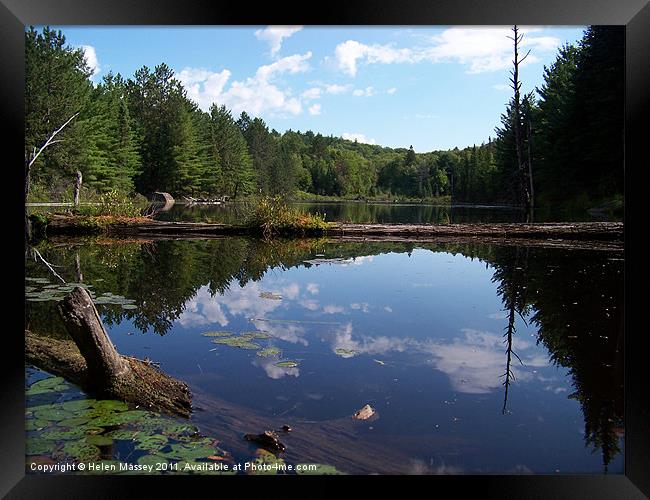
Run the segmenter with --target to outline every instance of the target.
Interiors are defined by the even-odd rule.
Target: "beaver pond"
[[[394,224],[399,223],[420,224],[439,223],[509,223],[526,221],[525,213],[519,207],[470,205],[436,205],[424,203],[330,202],[292,202],[290,206],[307,213],[319,213],[329,222],[374,223]],[[239,223],[246,212],[246,203],[228,203],[219,205],[203,204],[188,204],[180,202],[155,215],[156,219],[166,221],[201,222],[211,222],[235,224]],[[575,209],[573,210],[548,207],[542,209],[536,209],[535,222],[568,222],[621,221],[623,215]]]
[[[167,469],[150,473],[173,472],[177,464],[254,463],[318,464],[312,473],[389,474],[421,473],[542,473],[547,474],[624,473],[623,252],[474,244],[346,243],[322,239],[274,241],[229,237],[209,240],[165,240],[53,239],[37,247],[67,283],[63,285],[38,259],[26,258],[26,328],[41,335],[65,336],[54,306],[77,282],[90,290],[110,337],[121,354],[156,361],[164,372],[189,384],[195,408],[189,420],[160,415],[114,401],[95,400],[62,379],[27,366],[27,473],[35,472],[30,465],[90,461],[105,463],[166,464]],[[274,429],[287,450],[273,454],[243,436]],[[359,410],[368,411],[369,418],[352,418]]]

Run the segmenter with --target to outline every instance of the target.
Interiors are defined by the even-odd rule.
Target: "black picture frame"
[[[634,298],[630,292],[633,281],[630,247],[631,178],[648,166],[644,128],[650,85],[650,8],[647,0],[553,0],[542,2],[531,0],[404,0],[391,2],[330,0],[320,7],[307,12],[306,5],[267,3],[254,4],[232,3],[225,4],[207,0],[0,0],[2,122],[6,126],[3,175],[9,174],[6,193],[17,197],[7,201],[6,231],[12,235],[3,263],[15,273],[19,291],[24,274],[22,267],[7,263],[24,262],[20,242],[23,238],[23,180],[20,171],[24,138],[24,27],[31,25],[257,25],[280,24],[331,25],[585,25],[591,24],[624,25],[626,33],[625,214],[625,331],[626,345],[625,410],[626,432],[624,475],[546,476],[467,476],[399,477],[413,488],[423,488],[436,495],[441,486],[451,487],[454,495],[466,493],[468,488],[482,496],[504,498],[643,498],[650,495],[650,413],[648,409],[648,373],[644,370],[643,329],[630,329],[629,311],[634,311]],[[19,325],[12,324],[3,334],[3,388],[0,394],[0,494],[9,498],[71,498],[128,496],[137,487],[164,487],[167,496],[180,486],[179,494],[186,495],[196,491],[196,481],[220,494],[221,483],[216,486],[214,478],[196,477],[179,481],[148,476],[136,479],[113,476],[82,477],[76,476],[26,476],[24,446],[24,344]],[[310,489],[318,481],[319,486],[338,488],[351,478],[311,477],[283,481],[282,488],[299,482]],[[19,323],[24,304],[22,295],[14,292],[15,307],[8,303],[6,314]],[[384,486],[387,476],[361,478],[364,482]],[[248,478],[237,484],[245,488],[262,480]],[[268,481],[262,487],[275,488]]]

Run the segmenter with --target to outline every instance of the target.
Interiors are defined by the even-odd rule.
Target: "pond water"
[[[68,282],[83,282],[92,292],[109,335],[122,354],[155,360],[165,372],[189,383],[197,407],[190,421],[204,434],[215,437],[236,462],[254,459],[257,447],[242,436],[288,425],[294,430],[279,437],[287,445],[286,463],[322,463],[347,473],[623,473],[624,437],[623,402],[623,252],[549,249],[508,246],[330,242],[324,239],[265,242],[241,237],[210,240],[136,242],[71,240],[39,249]],[[27,260],[27,329],[58,337],[62,332],[54,311],[55,300],[65,293],[41,263]],[[368,403],[376,412],[369,420],[355,420],[352,415]]]
[[[322,214],[328,222],[379,223],[480,223],[519,222],[525,221],[525,215],[519,208],[471,205],[440,205],[393,203],[370,203],[347,202],[343,203],[295,203],[289,204],[302,211]],[[219,205],[189,205],[178,202],[167,211],[158,213],[155,218],[159,220],[205,222],[236,223],[241,222],[245,209],[245,205],[234,203]],[[573,211],[545,209],[536,211],[535,222],[549,222],[615,220],[604,215],[592,214],[586,211]]]

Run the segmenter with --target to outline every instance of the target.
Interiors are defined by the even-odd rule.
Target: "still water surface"
[[[377,223],[420,223],[424,224],[435,223],[481,223],[520,222],[525,221],[525,213],[518,208],[471,205],[438,205],[394,203],[368,203],[346,202],[344,203],[291,203],[293,207],[305,212],[322,214],[328,222]],[[224,205],[188,205],[177,202],[170,210],[157,214],[156,219],[170,221],[216,222],[233,224],[241,222],[245,207],[241,204],[231,203]],[[555,209],[536,210],[535,222],[567,222],[607,220],[613,219],[603,214],[591,214],[586,211],[571,211]]]
[[[623,399],[623,261],[621,253],[479,245],[333,243],[318,239],[268,243],[239,237],[207,241],[164,241],[99,245],[75,242],[41,251],[68,281],[84,281],[99,299],[98,307],[113,342],[122,354],[158,361],[165,372],[189,383],[198,404],[191,421],[202,431],[220,439],[223,447],[245,461],[256,448],[242,439],[244,432],[258,433],[285,423],[295,430],[284,437],[287,461],[330,463],[349,473],[622,473],[624,444]],[[59,334],[52,301],[27,301],[27,327],[33,331]],[[244,349],[211,341],[221,338],[201,335],[206,332],[265,333],[252,341],[258,348]],[[378,411],[375,419],[354,422],[351,415],[367,403]],[[43,266],[28,260],[27,276],[50,278]],[[113,304],[108,293],[126,298]]]

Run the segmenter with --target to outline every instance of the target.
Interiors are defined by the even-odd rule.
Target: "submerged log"
[[[26,357],[27,361],[45,370],[68,379],[94,396],[118,399],[146,407],[150,409],[188,417],[191,412],[191,395],[187,385],[163,373],[150,362],[120,355],[116,350],[105,330],[98,313],[87,291],[77,286],[57,307],[72,341],[55,339],[42,337],[26,331]]]
[[[502,240],[535,239],[554,239],[590,241],[615,241],[622,242],[624,238],[624,227],[622,222],[577,222],[573,223],[470,223],[448,224],[383,224],[329,223],[329,227],[322,232],[323,236],[342,238],[371,237],[421,239],[450,237],[489,238]],[[189,236],[244,235],[257,233],[255,229],[240,225],[208,223],[173,222],[144,219],[124,221],[107,221],[101,225],[102,231],[112,236],[145,236],[162,235],[182,237]],[[63,234],[80,234],[89,227],[86,221],[67,216],[53,215],[50,219],[47,228],[48,235]],[[302,235],[297,231],[296,236]]]

